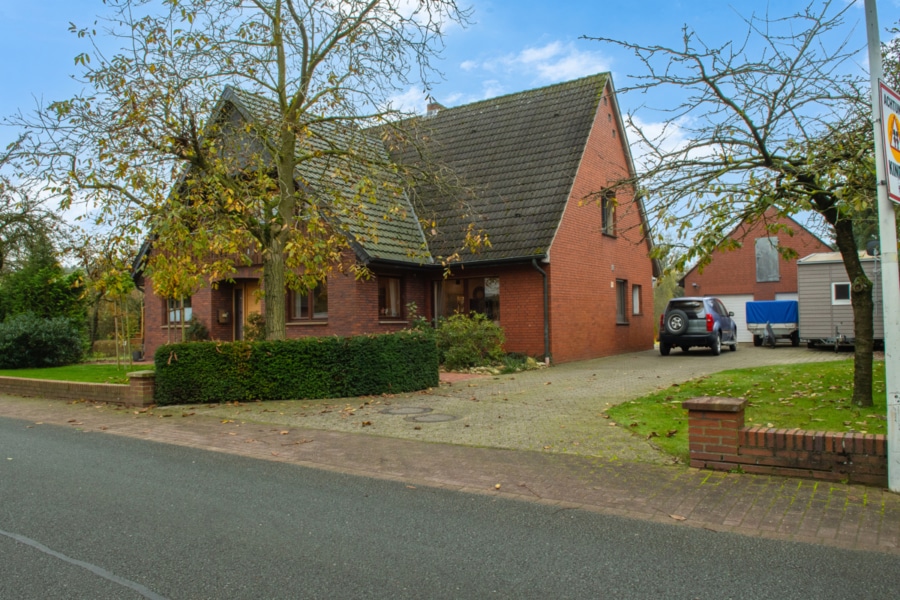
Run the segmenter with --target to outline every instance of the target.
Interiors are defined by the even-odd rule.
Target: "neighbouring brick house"
[[[348,259],[364,262],[375,277],[364,281],[336,272],[309,294],[288,293],[287,336],[291,337],[393,332],[408,326],[407,304],[414,301],[420,314],[432,318],[473,310],[487,314],[506,330],[506,350],[564,362],[652,348],[653,338],[652,283],[658,267],[650,258],[643,204],[629,192],[603,190],[633,174],[633,167],[610,75],[599,75],[452,108],[431,106],[427,116],[416,118],[418,135],[434,162],[448,168],[467,191],[465,206],[436,187],[416,186],[407,211],[373,236],[356,236],[350,229]],[[259,302],[260,271],[257,263],[238,268],[229,280],[198,290],[187,302],[186,320],[192,316],[207,326],[214,340],[242,339],[249,314],[262,311]],[[145,353],[152,354],[179,326],[180,313],[172,301],[156,296],[137,268],[135,273],[145,290]],[[436,257],[447,256],[462,245],[466,223],[461,211],[474,215],[492,243],[475,254],[461,253],[459,261],[451,263],[449,276]],[[268,101],[230,88],[221,101],[224,118],[252,122]],[[391,161],[413,165],[422,156],[408,145],[391,153]],[[421,222],[435,223],[435,231],[423,232]]]
[[[685,296],[698,295],[711,295],[720,297],[729,311],[734,312],[738,330],[738,340],[742,342],[752,342],[752,335],[746,328],[745,304],[749,301],[760,300],[798,300],[797,260],[813,253],[830,252],[831,248],[812,233],[789,217],[778,216],[771,208],[758,221],[751,223],[746,221],[740,225],[727,237],[738,242],[738,247],[733,249],[718,249],[713,253],[711,262],[701,269],[694,267],[682,278]],[[775,246],[793,249],[797,254],[796,258],[788,260],[780,256]]]

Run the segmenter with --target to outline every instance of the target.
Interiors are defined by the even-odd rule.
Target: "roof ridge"
[[[456,106],[446,107],[440,110],[439,114],[455,111],[461,109],[474,107],[478,105],[504,100],[504,101],[523,96],[534,95],[555,88],[562,88],[577,87],[586,83],[591,80],[608,80],[611,74],[608,70],[572,80],[550,84],[542,87],[512,92]],[[439,102],[436,98],[434,102]]]

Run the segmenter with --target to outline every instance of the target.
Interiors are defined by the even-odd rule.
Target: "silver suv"
[[[714,355],[720,355],[723,344],[729,346],[732,351],[737,351],[737,328],[733,318],[734,313],[728,311],[720,299],[713,297],[684,297],[671,299],[660,318],[659,331],[659,349],[661,355],[668,356],[672,348],[678,346],[686,353],[692,346],[709,347]]]

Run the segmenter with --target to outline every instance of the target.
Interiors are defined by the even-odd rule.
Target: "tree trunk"
[[[835,224],[836,242],[841,253],[844,265],[851,284],[851,300],[854,316],[854,346],[855,350],[854,363],[854,374],[853,403],[858,406],[868,407],[873,405],[873,368],[874,324],[873,320],[874,306],[872,295],[873,284],[866,274],[859,257],[852,228],[852,223],[844,218]]]
[[[285,294],[286,290],[284,248],[283,242],[278,235],[272,235],[263,254],[263,295],[265,310],[265,331],[267,340],[284,340],[286,336],[286,313]]]

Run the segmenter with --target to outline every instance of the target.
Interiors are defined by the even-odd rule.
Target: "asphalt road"
[[[630,520],[574,510],[312,470],[303,467],[0,418],[0,599],[400,598],[849,598],[900,598],[900,560],[894,556],[751,538],[679,526]]]

